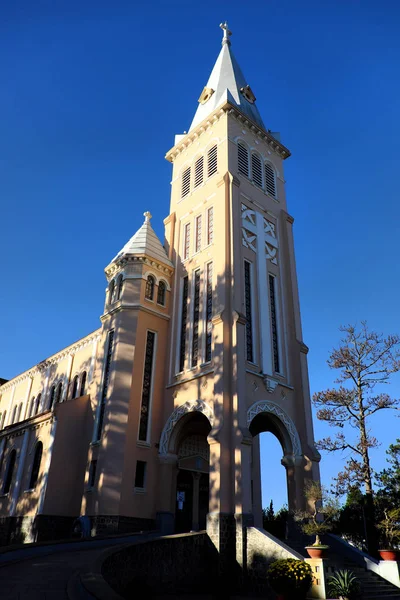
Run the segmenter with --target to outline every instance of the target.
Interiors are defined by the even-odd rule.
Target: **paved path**
[[[139,536],[132,535],[115,538],[82,542],[67,543],[29,548],[9,552],[0,555],[0,600],[68,600],[67,591],[67,584],[69,579],[75,571],[88,567],[106,547],[128,543],[135,540]]]

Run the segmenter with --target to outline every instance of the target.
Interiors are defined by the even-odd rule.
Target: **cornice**
[[[101,322],[106,321],[108,317],[119,312],[123,310],[137,310],[142,311],[147,313],[161,318],[165,320],[170,320],[170,316],[161,312],[160,312],[155,309],[148,307],[142,305],[137,303],[124,303],[121,301],[120,303],[114,306],[100,317]]]
[[[145,255],[134,255],[130,256],[123,256],[114,263],[112,263],[106,267],[105,272],[108,280],[112,279],[115,275],[125,268],[128,265],[132,263],[137,263],[146,265],[150,266],[167,276],[171,277],[174,271],[174,267],[168,266],[159,261]]]
[[[0,439],[4,437],[17,437],[25,433],[26,430],[31,429],[36,429],[40,427],[49,422],[53,422],[56,417],[52,411],[49,410],[45,412],[38,415],[33,416],[29,418],[14,424],[6,426],[0,433]]]
[[[1,394],[28,378],[33,378],[44,371],[49,367],[74,354],[88,345],[100,339],[101,335],[101,329],[97,329],[93,333],[62,350],[39,363],[30,369],[22,373],[1,386],[0,387],[0,392]]]
[[[212,127],[226,113],[233,116],[239,122],[244,125],[253,133],[259,137],[280,157],[285,160],[291,155],[290,151],[286,147],[273,137],[271,133],[261,128],[230,103],[226,102],[216,109],[203,121],[195,128],[187,134],[172,148],[166,153],[165,158],[170,162],[172,162],[193,143],[206,131]]]

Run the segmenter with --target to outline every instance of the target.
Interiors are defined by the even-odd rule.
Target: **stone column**
[[[176,495],[177,465],[177,455],[173,454],[167,454],[165,455],[159,455],[160,466],[159,469],[159,481],[157,505],[156,520],[157,528],[163,536],[174,533],[175,527],[175,511]]]
[[[50,468],[55,439],[56,430],[57,426],[57,420],[54,415],[50,433],[45,466],[43,472],[43,476],[42,487],[38,504],[37,515],[42,514],[44,505],[47,486],[48,476]]]
[[[304,458],[300,456],[287,455],[282,458],[281,463],[286,468],[287,482],[288,504],[289,511],[302,510],[306,508],[304,496]]]

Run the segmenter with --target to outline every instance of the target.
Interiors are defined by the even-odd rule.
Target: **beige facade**
[[[258,434],[270,430],[282,445],[282,462],[287,472],[289,508],[304,508],[304,481],[319,478],[319,455],[314,446],[306,351],[302,336],[292,229],[294,220],[287,212],[283,162],[290,154],[275,135],[266,129],[256,108],[254,95],[244,78],[230,50],[229,32],[225,33],[221,53],[199,101],[199,107],[189,133],[177,137],[175,146],[166,154],[173,167],[170,213],[166,219],[164,248],[151,228],[149,212],[143,225],[106,268],[108,291],[99,330],[0,387],[0,424],[1,478],[0,516],[9,538],[19,518],[26,538],[48,536],[49,517],[59,517],[63,534],[80,514],[91,518],[92,533],[160,527],[164,532],[206,528],[219,549],[231,532],[250,522],[261,525],[260,448]],[[30,488],[38,441],[44,445],[34,488]],[[10,477],[11,452],[15,451],[15,464]]]

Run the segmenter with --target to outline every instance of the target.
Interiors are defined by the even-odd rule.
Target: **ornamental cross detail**
[[[232,32],[229,30],[227,21],[224,21],[226,22],[220,24],[220,28],[222,29],[224,33],[222,43],[222,45],[226,45],[225,44],[229,45],[231,44],[230,39],[231,34],[232,36]]]
[[[257,237],[259,234],[259,230],[256,223],[256,212],[250,209],[246,205],[242,204],[241,206],[242,222],[242,245],[249,248],[255,252],[257,252]],[[276,225],[268,219],[259,215],[262,219],[262,228],[264,239],[265,257],[270,260],[272,264],[277,265],[278,263],[277,257],[278,243],[276,236]],[[261,246],[259,251],[262,252],[262,244]]]

